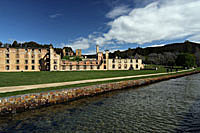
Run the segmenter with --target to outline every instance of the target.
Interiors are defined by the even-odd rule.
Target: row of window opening
[[[8,54],[6,54],[6,58],[10,58],[10,55]],[[19,58],[21,56],[18,54],[16,54],[16,58]],[[28,58],[28,54],[25,54],[25,58]],[[35,55],[31,55],[31,58],[35,58]],[[41,58],[41,55],[38,55],[38,58]]]
[[[10,66],[8,65],[7,64],[5,69],[7,70],[10,70]],[[35,70],[35,66],[34,65],[30,67],[32,68],[30,69]],[[16,66],[16,70],[20,70],[20,66]],[[30,68],[27,66],[25,66],[24,69],[27,70]],[[40,69],[42,67],[40,66],[37,68]]]
[[[10,52],[10,49],[8,48],[7,47],[6,52]],[[42,49],[38,49],[38,50],[41,54],[42,50]],[[34,52],[35,50],[36,49],[31,49],[31,52]],[[16,49],[16,52],[19,52],[19,49]],[[28,52],[28,49],[25,49],[25,52]]]
[[[116,59],[114,59],[113,58],[112,63],[115,63],[116,61]],[[122,61],[123,60],[118,60],[118,63],[121,63]],[[133,59],[132,60],[131,58],[130,63],[133,63]],[[127,60],[124,60],[124,63],[127,63]],[[136,63],[138,63],[138,60],[136,58]]]
[[[6,64],[10,64],[10,60],[6,60]],[[16,64],[20,64],[20,60],[16,60]],[[27,60],[26,59],[24,63],[27,64],[28,64],[29,61]],[[31,60],[31,63],[34,64],[35,64],[35,60]],[[39,64],[42,62],[39,60],[38,63]]]

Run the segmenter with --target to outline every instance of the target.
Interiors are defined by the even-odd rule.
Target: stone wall
[[[99,94],[110,91],[121,89],[129,88],[138,86],[145,85],[161,81],[169,79],[174,78],[180,77],[197,73],[199,73],[199,71],[194,71],[196,72],[189,72],[182,74],[163,76],[159,77],[142,79],[136,80],[132,80],[116,82],[90,86],[82,87],[67,89],[58,90],[45,92],[28,94],[15,96],[0,98],[0,115],[6,115],[16,113],[23,112],[27,110],[36,109],[42,107],[61,103],[66,102],[80,98],[88,96],[92,96],[98,94]]]

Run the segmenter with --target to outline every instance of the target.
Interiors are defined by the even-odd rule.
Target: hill
[[[135,49],[130,49],[123,51],[119,51],[119,50],[112,53],[111,54],[112,57],[116,57],[117,56],[123,58],[128,58],[132,57],[136,54],[139,54],[143,59],[144,63],[149,64],[168,65],[176,65],[176,60],[178,55],[182,53],[188,53],[194,55],[196,59],[196,63],[199,67],[200,65],[200,44],[188,41],[186,41],[182,43],[178,43],[168,44],[163,46],[157,47],[153,47],[141,48],[139,47]]]

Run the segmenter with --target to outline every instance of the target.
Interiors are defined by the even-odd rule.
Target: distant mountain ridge
[[[134,56],[136,53],[143,56],[148,56],[150,54],[154,53],[161,54],[165,52],[180,53],[188,53],[193,54],[200,49],[200,45],[199,43],[189,42],[191,41],[186,41],[182,43],[165,44],[167,45],[162,46],[152,47],[140,48],[140,47],[133,49],[129,48],[128,50],[122,51],[118,51],[120,50],[113,52],[115,53],[111,53],[112,56],[119,56],[123,58],[126,57]]]
[[[149,64],[166,65],[176,65],[176,60],[178,55],[182,53],[186,53],[194,55],[196,59],[196,62],[197,66],[200,66],[200,44],[198,43],[188,41],[184,41],[186,42],[180,43],[167,44],[163,46],[150,47],[142,48],[139,47],[134,49],[129,48],[129,49],[124,51],[120,51],[118,50],[112,53],[110,53],[110,57],[114,58],[115,57],[117,56],[123,58],[132,58],[137,54],[139,54],[145,64]]]

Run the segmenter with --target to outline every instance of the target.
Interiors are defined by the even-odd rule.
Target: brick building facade
[[[106,51],[104,55],[103,52],[99,52],[99,47],[97,44],[96,51],[96,58],[87,58],[82,56],[81,54],[81,50],[80,49],[76,50],[76,55],[82,58],[82,61],[72,61],[64,59],[62,59],[60,54],[57,54],[52,46],[48,48],[0,48],[0,70],[1,72],[34,71],[71,71],[92,70],[139,70],[144,68],[144,65],[142,63],[142,59],[138,58],[130,59],[113,58],[109,58],[109,51]],[[66,53],[64,49],[63,50],[64,56],[66,56]]]

